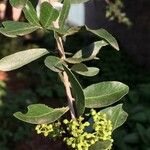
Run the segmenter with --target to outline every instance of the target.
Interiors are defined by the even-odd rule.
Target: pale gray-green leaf
[[[77,73],[81,75],[91,77],[97,75],[99,73],[99,69],[95,67],[87,67],[88,70],[86,71],[74,71]]]
[[[47,2],[43,2],[41,5],[40,14],[40,21],[43,27],[47,29],[51,28],[49,27],[52,26],[52,22],[56,20],[58,18],[59,14],[59,13],[51,4]]]
[[[23,9],[23,10],[25,17],[30,23],[31,24],[38,26],[40,26],[38,17],[37,16],[36,10],[34,8],[31,2],[29,1],[28,1]]]
[[[126,121],[128,114],[123,110],[122,105],[123,104],[118,104],[118,105],[111,107],[109,107],[100,111],[101,112],[105,113],[107,115],[108,119],[110,119],[112,121],[113,129],[114,130],[119,127]]]
[[[85,100],[83,90],[80,84],[74,75],[70,70],[70,69],[64,66],[64,70],[65,70],[69,78],[71,84],[72,90],[75,100],[75,105],[77,116],[79,116],[83,114],[85,109]]]
[[[71,71],[72,70],[81,75],[86,76],[94,76],[98,74],[99,73],[99,69],[95,67],[88,67],[84,64],[82,63],[78,63],[80,64],[76,64],[71,67]]]
[[[116,39],[108,32],[104,29],[93,30],[88,28],[86,29],[91,32],[101,38],[108,42],[109,44],[117,50],[119,50],[119,47]]]
[[[120,82],[114,81],[106,81],[108,82],[103,82],[91,85],[84,89],[85,99],[85,106],[88,108],[98,108],[108,106],[120,100],[123,96],[127,94],[129,90],[129,87],[126,85]]]
[[[28,23],[24,22],[10,21],[6,21],[2,23],[4,27],[1,27],[0,29],[0,33],[1,33],[6,36],[11,37],[13,37],[22,36],[33,32],[39,28],[39,26],[32,25]]]
[[[17,118],[22,121],[27,122],[33,124],[46,124],[51,123],[57,120],[64,114],[68,111],[68,107],[59,108],[55,108],[55,109],[49,107],[43,104],[33,104],[28,106],[28,112],[25,114],[24,114],[20,112],[17,112],[13,115]]]
[[[5,57],[0,60],[0,70],[5,71],[9,71],[17,69],[37,59],[49,53],[48,50],[47,50],[43,48],[35,48],[37,49],[32,49],[21,51]]]
[[[46,58],[44,62],[46,66],[50,69],[55,72],[62,72],[60,71],[64,70],[63,65],[64,65],[66,64],[62,61],[64,60],[62,60],[58,57],[54,56],[50,56],[46,57]]]

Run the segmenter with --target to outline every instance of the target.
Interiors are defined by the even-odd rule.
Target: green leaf
[[[71,4],[77,4],[84,3],[90,0],[71,0]]]
[[[50,27],[51,25],[52,27],[52,22],[56,20],[58,18],[59,14],[59,12],[55,9],[53,7],[50,3],[46,2],[44,2],[41,4],[40,15],[40,21],[42,25],[44,28],[49,29]]]
[[[85,65],[81,63],[77,64],[76,64],[71,67],[71,71],[72,70],[81,75],[86,76],[94,76],[98,74],[99,73],[99,69],[95,67],[88,67]]]
[[[91,77],[97,75],[99,73],[99,69],[95,67],[87,67],[88,71],[82,71],[84,72],[79,71],[75,71],[79,74],[85,76]]]
[[[26,19],[28,20],[30,24],[38,26],[40,26],[38,17],[37,16],[36,10],[34,8],[31,2],[29,1],[28,1],[23,9],[24,14]]]
[[[93,30],[88,28],[86,29],[91,32],[101,38],[108,42],[111,46],[117,50],[119,50],[119,47],[117,42],[115,38],[108,32],[104,29]]]
[[[66,31],[65,36],[69,36],[74,34],[78,32],[81,28],[82,27],[72,27],[70,28]]]
[[[95,59],[96,56],[99,52],[102,47],[107,45],[107,44],[106,42],[102,40],[103,41],[94,42],[94,43],[89,45],[81,50],[78,51],[78,52],[74,54],[74,56],[70,58],[66,58],[65,61],[69,63],[76,64],[74,63],[79,63],[84,61],[88,61],[94,59]]]
[[[0,70],[5,71],[10,71],[16,69],[17,69],[33,61],[49,53],[46,49],[40,48],[35,48],[37,49],[32,49],[21,51],[5,57],[0,60]]]
[[[25,114],[24,114],[20,112],[17,112],[13,115],[17,118],[22,121],[27,122],[33,124],[46,124],[51,123],[57,120],[64,114],[68,111],[68,107],[59,108],[55,108],[55,109],[49,107],[43,104],[33,104],[26,107],[28,108],[28,112]]]
[[[108,45],[105,41],[101,40],[103,41],[94,42],[94,43],[89,45],[81,50],[80,50],[72,57],[75,58],[79,58],[88,59],[89,60],[94,58],[99,52],[101,48],[107,45]]]
[[[100,111],[101,112],[106,114],[109,120],[110,119],[112,121],[113,129],[114,130],[119,127],[126,121],[128,114],[123,110],[122,105],[123,104],[118,104],[118,105],[111,107],[109,107]]]
[[[89,147],[89,150],[108,150],[106,149],[111,148],[112,144],[113,143],[109,140],[105,140],[107,141],[98,141],[94,144]]]
[[[65,23],[66,20],[68,16],[71,4],[71,0],[64,0],[63,7],[61,11],[60,10],[59,22],[59,26],[60,30],[63,30]]]
[[[75,102],[76,112],[78,116],[82,115],[84,113],[85,107],[85,100],[83,90],[80,84],[74,75],[69,69],[70,68],[68,68],[64,66],[64,70],[65,70],[69,78],[71,85],[73,94],[75,98]]]
[[[60,71],[64,70],[63,65],[65,65],[65,61],[64,63],[63,60],[62,61],[59,57],[53,56],[50,56],[46,57],[46,58],[44,62],[46,66],[50,69],[55,72],[62,72]]]
[[[11,37],[13,37],[22,36],[33,32],[39,28],[39,26],[35,26],[25,22],[20,22],[10,21],[6,21],[2,23],[4,27],[1,27],[0,29],[0,33],[1,33],[6,36]]]
[[[11,5],[12,6],[18,8],[23,8],[28,0],[9,0],[9,1]]]
[[[82,63],[78,63],[80,64],[76,64],[71,67],[71,70],[76,71],[80,71],[78,72],[82,71],[80,72],[88,71],[88,69],[86,65]]]
[[[127,94],[129,90],[129,87],[126,85],[120,82],[114,81],[106,81],[108,82],[103,82],[91,85],[84,89],[85,99],[85,106],[88,108],[98,108],[108,106],[120,100],[123,96]]]

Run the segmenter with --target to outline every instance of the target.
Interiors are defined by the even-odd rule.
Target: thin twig
[[[68,104],[70,109],[71,117],[74,118],[75,118],[75,113],[73,105],[73,102],[74,98],[72,96],[70,85],[70,84],[67,73],[64,71],[62,73],[63,77],[63,81],[65,88],[68,101]],[[60,53],[61,58],[64,59],[65,57],[65,55],[63,45],[62,39],[60,36],[58,39],[57,37],[56,43],[57,41],[57,46],[58,50]]]
[[[68,76],[66,72],[64,71],[62,72],[63,80],[63,84],[64,84],[67,97],[69,109],[70,109],[71,117],[71,118],[75,118],[75,113],[73,105],[74,98],[72,96],[70,84]],[[58,52],[59,52],[61,59],[65,59],[65,53],[63,45],[62,37],[61,37],[56,33],[55,37],[56,39]],[[53,24],[55,28],[59,28],[58,20],[53,23]]]

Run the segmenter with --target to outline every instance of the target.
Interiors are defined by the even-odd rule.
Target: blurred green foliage
[[[121,23],[129,27],[133,24],[132,23],[126,14],[123,9],[124,9],[124,4],[123,0],[116,0],[112,1],[110,0],[106,0],[107,4],[108,4],[106,8],[106,18],[107,18],[112,21],[113,20],[117,20],[119,24],[120,23]]]

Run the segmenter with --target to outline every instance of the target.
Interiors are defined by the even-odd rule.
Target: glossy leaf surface
[[[28,112],[25,114],[24,114],[20,112],[17,112],[13,115],[17,118],[22,121],[27,122],[33,124],[44,124],[51,123],[57,120],[64,114],[68,111],[68,107],[59,108],[55,108],[55,109],[49,107],[43,104],[33,104],[28,106]]]
[[[129,90],[129,87],[126,85],[120,82],[114,81],[106,81],[108,82],[103,82],[91,85],[84,89],[85,99],[85,106],[88,108],[98,108],[108,106],[120,100],[123,96],[127,94]]]
[[[0,70],[5,71],[9,71],[17,69],[37,59],[49,53],[46,49],[40,48],[35,48],[37,49],[32,49],[21,51],[5,57],[0,60]]]

